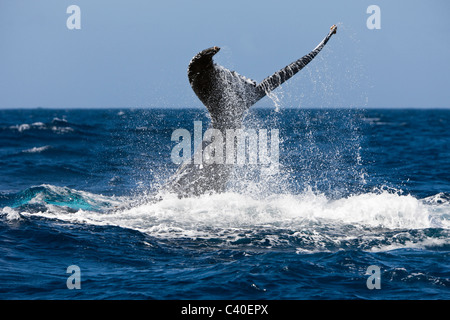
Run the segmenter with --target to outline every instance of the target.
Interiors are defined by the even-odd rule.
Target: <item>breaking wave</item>
[[[302,253],[348,249],[359,249],[369,251],[381,251],[402,248],[446,248],[450,245],[449,236],[450,201],[448,195],[442,193],[423,199],[384,190],[334,199],[308,190],[300,194],[278,194],[259,199],[244,194],[228,193],[201,196],[197,198],[181,198],[167,193],[160,198],[142,198],[108,197],[51,185],[43,185],[3,198],[1,214],[9,221],[36,217],[58,220],[76,224],[85,224],[120,227],[135,230],[162,241],[190,241],[191,245],[238,246],[291,249]]]

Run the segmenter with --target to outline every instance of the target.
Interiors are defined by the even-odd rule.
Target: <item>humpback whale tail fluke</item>
[[[237,129],[241,127],[244,114],[252,105],[293,76],[307,65],[324,47],[332,35],[336,33],[337,28],[334,24],[327,35],[314,50],[268,77],[258,84],[254,81],[218,65],[213,62],[213,56],[219,52],[220,48],[215,46],[204,50],[195,55],[189,63],[188,72],[189,83],[197,96],[207,108],[211,117],[211,128],[219,131],[222,137],[228,129]],[[232,168],[232,164],[227,164],[218,157],[213,157],[218,161],[204,165],[202,161],[206,149],[212,142],[212,137],[206,138],[200,143],[189,161],[185,161],[179,168],[163,189],[176,193],[180,196],[188,196],[214,192],[219,193],[225,191]]]
[[[309,53],[266,78],[258,84],[256,81],[249,79],[235,72],[218,65],[213,62],[213,56],[219,52],[220,48],[216,46],[206,49],[198,53],[191,61],[188,68],[188,76],[190,84],[197,97],[201,100],[208,110],[211,116],[213,128],[224,129],[224,123],[227,129],[235,128],[239,127],[244,113],[248,108],[289,79],[306,66],[323,48],[338,28],[334,24],[325,38]]]

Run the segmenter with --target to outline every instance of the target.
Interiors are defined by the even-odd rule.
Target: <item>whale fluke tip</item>
[[[332,34],[336,34],[337,30],[337,26],[336,25],[332,25],[334,26],[330,27],[330,29],[332,32]]]

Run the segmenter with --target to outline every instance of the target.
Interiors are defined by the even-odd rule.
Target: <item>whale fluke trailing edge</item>
[[[243,116],[250,107],[304,68],[323,48],[338,28],[334,24],[324,39],[309,53],[266,78],[259,83],[214,63],[213,56],[219,52],[220,48],[215,46],[204,50],[195,55],[189,63],[188,72],[189,83],[197,96],[206,107],[211,117],[211,128],[220,130],[224,134],[226,129],[237,129],[241,128]],[[184,162],[170,179],[163,189],[168,191],[177,193],[180,197],[189,196],[196,196],[206,193],[219,193],[225,191],[228,179],[233,166],[225,163],[197,164],[193,160],[196,152],[202,152],[211,141],[203,140],[190,160]]]

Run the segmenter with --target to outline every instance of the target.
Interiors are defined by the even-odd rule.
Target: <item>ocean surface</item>
[[[450,110],[335,110],[319,109],[315,110],[255,108],[245,118],[245,128],[279,130],[279,167],[247,165],[237,166],[226,193],[181,199],[174,195],[162,194],[158,190],[177,168],[171,159],[171,151],[178,142],[170,140],[174,129],[185,128],[193,135],[194,121],[202,121],[204,132],[210,121],[204,109],[47,110],[0,110],[0,299],[404,299],[450,299]],[[69,268],[75,265],[80,269],[78,273]],[[79,288],[69,289],[70,285],[78,284]],[[368,273],[373,267],[380,272]]]

